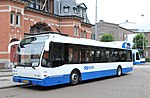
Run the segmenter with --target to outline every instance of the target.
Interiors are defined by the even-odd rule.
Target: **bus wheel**
[[[117,76],[121,76],[122,74],[122,68],[119,66],[117,69]]]
[[[71,74],[70,81],[72,86],[73,85],[77,85],[78,84],[80,80],[80,76],[78,71],[74,70]]]

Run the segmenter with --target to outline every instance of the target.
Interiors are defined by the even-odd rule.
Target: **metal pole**
[[[144,48],[144,42],[145,44],[144,35],[144,31],[143,33],[143,57],[145,55]],[[144,17],[144,14],[141,14],[141,17]],[[144,24],[144,21],[143,22]]]
[[[144,48],[145,50],[144,43],[145,43],[144,36],[144,31],[143,33],[143,57],[145,57],[145,53]]]
[[[143,52],[144,50],[144,32],[143,34]]]
[[[137,48],[137,44],[136,37],[135,35],[135,50]]]
[[[97,0],[96,0],[96,4],[95,13],[95,38],[96,42],[98,39],[97,35],[98,37],[97,30]]]

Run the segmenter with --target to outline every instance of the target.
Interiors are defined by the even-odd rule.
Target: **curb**
[[[148,64],[137,64],[133,66],[150,66],[150,63],[146,63]]]
[[[12,69],[0,69],[0,72],[12,72]]]
[[[14,75],[0,75],[0,77],[7,77],[12,76]]]
[[[17,87],[26,86],[28,84],[21,84],[19,85],[14,85],[2,87],[0,87],[0,91],[2,89],[12,88],[13,87]]]

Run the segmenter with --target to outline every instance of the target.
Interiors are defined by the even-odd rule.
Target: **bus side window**
[[[88,50],[86,50],[86,58],[85,56],[86,60],[84,61],[89,62],[90,62],[90,51]]]
[[[73,53],[73,62],[75,63],[79,63],[79,50],[74,50]]]
[[[64,44],[58,43],[53,43],[52,52],[52,56],[51,54],[52,58],[52,67],[57,67],[63,65],[64,61]]]
[[[126,57],[127,61],[132,61],[132,52],[130,51],[126,51],[127,53],[126,52]]]
[[[119,57],[121,62],[123,62],[127,61],[127,55],[126,51],[124,51],[120,50],[119,53]]]
[[[101,62],[105,62],[105,51],[102,51],[100,55],[100,60]]]
[[[105,52],[106,61],[109,61],[110,56],[110,52],[111,51],[107,50]]]
[[[100,62],[100,57],[101,51],[99,50],[97,50],[95,56],[96,56],[95,60],[96,58],[96,62]]]
[[[81,52],[81,61],[82,63],[86,62],[86,52],[84,48]]]
[[[69,48],[68,53],[69,51],[68,56],[69,63],[72,63],[73,61],[73,49],[71,48]]]
[[[139,53],[136,53],[136,60],[140,60]]]
[[[114,61],[119,61],[119,55],[118,51],[115,51],[114,54]]]

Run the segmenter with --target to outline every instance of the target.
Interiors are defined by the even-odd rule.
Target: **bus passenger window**
[[[108,62],[110,56],[110,52],[108,50],[106,51],[105,52],[105,56]]]
[[[68,52],[69,56],[68,54],[69,63],[71,63],[73,60],[73,49],[71,48],[69,48],[69,54]]]
[[[79,63],[79,51],[78,50],[74,50],[73,58],[74,56],[73,61],[75,63]]]
[[[101,51],[96,51],[96,56],[95,54],[96,58],[95,57],[96,60],[94,61],[99,62],[100,62],[100,57]]]
[[[90,51],[86,51],[86,62],[89,62],[90,60]]]
[[[86,62],[86,52],[87,51],[83,50],[81,52],[81,61],[82,63]]]
[[[64,64],[64,44],[58,43],[53,43],[52,52],[52,67],[56,67],[60,66]]]
[[[119,55],[120,61],[124,62],[125,61],[127,60],[126,56],[126,52],[124,51],[119,51]]]
[[[136,60],[140,60],[139,53],[136,53]]]
[[[94,62],[94,58],[95,54],[94,56],[95,51],[90,51],[90,62]]]
[[[127,61],[132,61],[132,52],[131,51],[127,51]]]
[[[105,51],[102,51],[100,55],[100,61],[103,62],[105,61]]]
[[[63,44],[55,43],[53,45],[53,53],[52,58],[53,56],[52,60],[55,61],[60,61],[64,60],[64,51]]]

